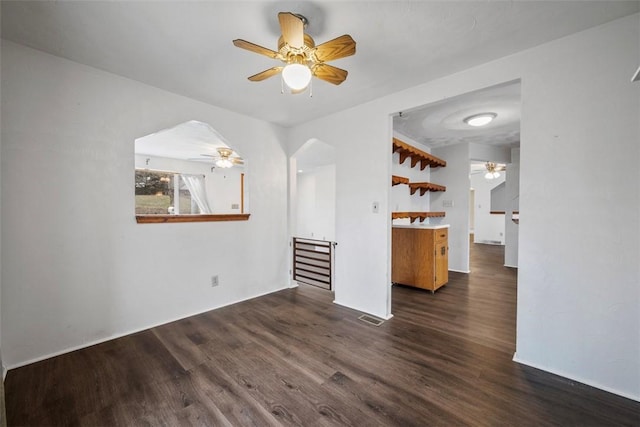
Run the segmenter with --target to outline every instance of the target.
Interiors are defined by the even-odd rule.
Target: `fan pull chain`
[[[312,78],[309,83],[309,97],[312,98],[313,94],[313,78]]]
[[[281,75],[281,94],[284,94],[284,79],[282,75],[283,74],[279,74]]]

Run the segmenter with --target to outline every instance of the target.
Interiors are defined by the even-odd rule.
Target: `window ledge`
[[[199,214],[195,215],[136,215],[136,223],[173,223],[196,222],[232,221],[248,221],[250,214],[204,214],[202,215]]]

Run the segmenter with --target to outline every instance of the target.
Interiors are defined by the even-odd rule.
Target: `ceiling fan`
[[[500,177],[500,171],[506,171],[506,165],[502,164],[498,164],[494,162],[487,162],[483,165],[483,169],[479,169],[473,170],[471,174],[485,173],[484,178],[490,180]]]
[[[234,151],[229,148],[225,147],[218,147],[217,149],[218,155],[206,154],[200,154],[200,156],[216,159],[214,161],[215,166],[222,168],[230,168],[236,165],[244,165],[244,162],[242,158],[237,156],[232,157]],[[189,160],[196,160],[200,161],[207,160],[209,159],[195,158]]]
[[[244,49],[281,61],[286,65],[273,67],[247,78],[251,81],[261,81],[280,73],[282,74],[282,81],[290,88],[292,93],[301,93],[307,88],[313,76],[338,86],[346,79],[348,71],[326,64],[326,62],[354,55],[356,50],[356,43],[350,35],[346,34],[316,46],[313,38],[303,31],[308,21],[304,16],[288,12],[279,12],[278,17],[281,30],[281,35],[278,40],[278,50],[275,51],[241,39],[232,40],[235,46]]]

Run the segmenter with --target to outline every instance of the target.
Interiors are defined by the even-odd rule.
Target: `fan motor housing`
[[[288,62],[300,62],[294,60],[294,57],[299,56],[303,56],[305,61],[310,61],[312,57],[315,47],[315,43],[312,37],[305,33],[304,36],[304,45],[299,48],[294,48],[287,44],[284,40],[282,36],[278,38],[278,51],[281,56]]]

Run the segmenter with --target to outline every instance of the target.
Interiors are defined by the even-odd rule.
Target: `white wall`
[[[640,400],[640,264],[640,172],[638,168],[640,129],[638,125],[640,86],[628,81],[640,61],[638,45],[640,34],[638,14],[622,19],[403,91],[299,126],[291,130],[290,153],[314,135],[341,149],[337,165],[337,277],[336,301],[378,315],[390,314],[390,218],[371,213],[370,202],[380,200],[382,212],[388,212],[391,147],[390,114],[486,87],[522,79],[520,207],[521,214],[519,251],[517,356],[516,360]],[[550,171],[541,177],[540,170]]]
[[[503,185],[498,185],[493,187],[490,192],[490,206],[492,211],[506,211],[505,203],[506,197],[506,184],[501,184]]]
[[[297,174],[297,237],[304,237],[312,239],[334,241],[335,237],[335,191],[336,187],[335,174],[335,164],[317,167]]]
[[[430,211],[444,211],[446,216],[442,218],[431,218],[430,223],[449,224],[448,242],[449,248],[449,271],[469,272],[469,192],[470,188],[469,171],[469,143],[461,143],[456,145],[433,148],[432,154],[446,161],[446,167],[435,168],[430,175],[433,182],[446,185],[446,192],[436,192],[431,195]]]
[[[511,161],[511,149],[507,146],[496,146],[473,143],[469,143],[469,155],[471,160],[476,160],[485,162],[508,163]]]
[[[17,45],[2,42],[2,248],[2,350],[6,365],[13,367],[57,353],[276,290],[288,286],[287,265],[286,156],[281,144],[283,131],[269,124]],[[251,213],[249,221],[170,224],[136,224],[134,216],[134,138],[193,119],[209,123],[251,162],[249,182]],[[212,289],[209,284],[212,274],[219,274],[220,286]]]
[[[639,18],[637,14],[539,48],[540,55],[526,54],[529,69],[523,81],[523,108],[520,187],[520,213],[517,360],[546,369],[640,400],[640,189],[639,148],[640,86],[630,83],[630,76],[640,60]]]
[[[206,180],[206,189],[211,208],[214,213],[227,214],[236,214],[241,213],[242,205],[242,189],[242,175],[246,171],[242,168],[235,166],[231,168],[210,168],[205,172]],[[245,178],[245,196],[244,213],[251,213],[251,210],[246,202],[248,194],[246,188],[249,184],[247,178]],[[245,176],[252,176],[249,171]]]
[[[519,211],[520,164],[520,148],[513,148],[511,154],[511,162],[506,165],[506,173],[508,178],[506,183],[507,209],[505,215],[505,266],[514,267],[518,267],[518,252],[519,230],[519,225],[513,222],[513,211]]]
[[[505,224],[505,214],[491,214],[491,190],[505,181],[505,173],[500,171],[500,177],[490,180],[484,179],[484,172],[471,175],[471,186],[475,191],[475,206],[474,243],[480,243],[499,242],[499,244],[504,244]]]
[[[389,193],[391,170],[391,120],[389,114],[367,105],[344,111],[307,123],[291,129],[289,153],[293,154],[310,139],[316,138],[336,148],[338,153],[336,160],[336,239],[338,245],[335,252],[335,302],[362,311],[384,318],[390,315],[390,257],[387,249],[390,244],[390,226]],[[379,213],[372,213],[372,202],[379,202]]]

